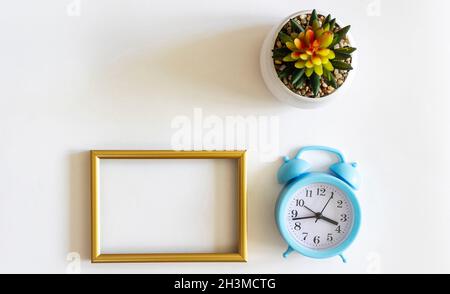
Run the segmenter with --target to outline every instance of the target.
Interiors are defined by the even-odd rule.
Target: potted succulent
[[[270,91],[279,99],[298,107],[312,107],[329,100],[338,93],[342,93],[343,86],[349,83],[350,73],[356,63],[354,42],[349,34],[350,26],[342,26],[330,15],[321,14],[315,10],[297,12],[284,20],[271,31],[264,42],[261,54],[261,69],[263,78]]]

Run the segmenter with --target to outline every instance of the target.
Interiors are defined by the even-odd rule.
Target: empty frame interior
[[[246,215],[245,174],[245,152],[189,152],[167,151],[91,151],[92,167],[92,262],[210,261],[246,261]]]

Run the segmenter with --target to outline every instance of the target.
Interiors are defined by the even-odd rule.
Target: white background
[[[212,253],[238,253],[238,248],[237,180],[237,159],[166,159],[148,160],[100,159],[99,195],[100,219],[100,253]]]
[[[450,164],[450,119],[449,96],[450,42],[447,35],[449,2],[445,1],[380,0],[302,1],[297,0],[153,1],[82,0],[79,16],[67,9],[73,0],[15,0],[1,3],[0,15],[0,272],[64,273],[78,263],[66,259],[71,251],[81,255],[81,273],[195,273],[348,273],[382,272],[387,273],[450,272]],[[285,260],[280,256],[286,246],[280,238],[273,220],[273,209],[280,187],[274,178],[281,161],[260,161],[257,150],[250,150],[248,178],[249,216],[249,263],[242,264],[89,264],[89,149],[169,149],[174,131],[170,125],[176,115],[193,116],[193,107],[200,107],[205,115],[275,116],[279,118],[279,156],[291,153],[301,146],[311,144],[329,145],[342,149],[350,159],[359,162],[364,180],[359,196],[363,210],[362,229],[358,239],[346,253],[349,263],[344,266],[338,258],[316,261],[294,254]],[[328,106],[315,110],[294,109],[275,100],[265,88],[259,72],[258,57],[261,44],[271,26],[292,12],[313,7],[331,12],[343,23],[352,25],[352,33],[358,44],[359,67],[347,96]]]

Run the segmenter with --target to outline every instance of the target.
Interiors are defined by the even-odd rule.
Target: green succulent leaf
[[[310,78],[314,72],[314,68],[306,68],[305,73],[308,78]]]
[[[328,81],[329,84],[335,89],[339,88],[338,87],[336,80],[333,74],[330,73],[330,79]]]
[[[295,85],[299,82],[299,81],[304,75],[305,71],[304,67],[303,69],[301,69],[294,71],[293,75],[292,76],[292,84]]]
[[[293,42],[293,41],[292,37],[285,33],[281,31],[279,33],[279,37],[282,43]]]
[[[355,49],[357,48],[347,46],[346,47],[335,49],[333,50],[337,53],[351,54],[352,53],[357,50]]]
[[[313,92],[314,96],[318,97],[320,86],[320,76],[315,73],[314,72],[310,78],[311,84],[311,85]]]
[[[294,83],[295,88],[297,88],[298,89],[303,87],[304,86],[307,79],[306,75],[303,75],[295,85]]]
[[[352,56],[350,54],[337,52],[335,50],[335,60],[339,60],[344,61]]]
[[[330,46],[331,48],[335,46],[337,44],[345,37],[349,30],[350,30],[351,26],[350,25],[341,29],[334,34],[334,38],[333,41]]]
[[[312,26],[314,21],[318,19],[317,13],[318,12],[314,9],[311,14],[309,25]]]
[[[330,71],[325,68],[323,70],[323,75],[327,81],[329,79]]]
[[[273,53],[272,59],[282,59],[291,52],[288,48],[284,47],[280,48],[277,48],[272,51]]]
[[[351,65],[342,61],[333,59],[333,60],[330,61],[334,67],[335,69],[344,70],[351,70],[353,69]]]
[[[329,23],[331,19],[331,15],[330,14],[328,15],[327,16],[324,21],[322,27],[322,28],[326,27],[324,26]]]
[[[291,26],[293,30],[294,31],[298,33],[300,33],[304,31],[304,30],[303,26],[299,23],[297,19],[294,18],[290,20]]]
[[[278,77],[281,79],[283,79],[289,76],[293,71],[294,70],[293,67],[288,66],[280,72],[278,73]]]
[[[329,22],[330,26],[330,30],[333,31],[335,27],[336,21],[335,17],[334,19],[333,19]]]
[[[319,20],[317,19],[313,21],[312,27],[314,31],[316,31],[321,27],[320,24]]]
[[[330,71],[325,68],[324,69],[324,75],[327,82],[330,85],[334,88],[337,89],[337,85],[336,80],[334,76]]]

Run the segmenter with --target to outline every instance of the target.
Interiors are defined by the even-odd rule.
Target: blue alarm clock
[[[295,158],[284,157],[284,163],[280,168],[277,175],[279,183],[285,185],[279,196],[276,206],[275,215],[278,229],[289,247],[283,255],[285,257],[295,251],[307,257],[323,259],[339,255],[345,263],[343,253],[354,240],[359,230],[361,218],[361,212],[355,193],[360,184],[360,178],[356,168],[356,163],[347,163],[341,152],[335,149],[323,146],[309,146],[300,149]],[[303,153],[311,150],[328,152],[336,155],[338,162],[329,167],[329,172],[310,172],[311,165],[300,157]]]

